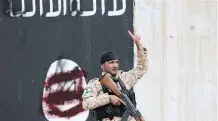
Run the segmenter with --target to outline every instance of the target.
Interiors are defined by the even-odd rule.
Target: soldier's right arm
[[[97,78],[90,80],[89,82],[84,90],[82,97],[83,101],[83,108],[87,110],[94,109],[96,108],[107,104],[110,103],[109,96],[107,93],[103,93],[101,83],[99,82]]]

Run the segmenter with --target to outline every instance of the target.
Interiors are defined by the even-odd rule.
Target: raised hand
[[[129,30],[128,32],[133,41],[136,45],[138,50],[142,50],[143,49],[142,45],[142,41],[140,36],[136,34],[132,34]]]

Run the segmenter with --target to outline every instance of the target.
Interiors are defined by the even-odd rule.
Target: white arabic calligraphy
[[[80,11],[81,5],[81,4],[80,0],[63,0],[58,0],[58,8],[55,12],[54,7],[54,5],[53,0],[49,0],[49,10],[45,15],[45,17],[56,17],[60,15],[63,9],[63,15],[66,15],[67,13],[67,5],[69,1],[70,7],[71,8],[69,8],[71,12],[70,14],[71,16],[75,16],[79,13],[76,12]],[[18,12],[17,11],[15,15],[12,11],[12,9],[10,11],[10,16],[13,17],[21,17],[19,16],[26,17],[31,17],[35,15],[36,13],[36,0],[32,0],[32,11],[25,12],[25,0],[21,0],[21,11]],[[117,9],[117,0],[113,0],[113,10],[109,11],[108,11],[107,15],[110,16],[118,16],[123,15],[126,9],[126,0],[122,0],[122,9],[118,10]],[[97,2],[96,0],[92,0],[92,7],[93,9],[89,11],[82,11],[82,13],[78,15],[80,16],[92,16],[96,14],[97,10]],[[40,16],[42,16],[44,11],[43,8],[43,1],[45,0],[39,0],[39,8]],[[105,0],[101,0],[101,10],[102,10],[101,14],[104,15],[105,13]],[[74,1],[76,1],[77,5],[75,6],[77,6],[76,10],[73,10],[72,5]],[[11,9],[13,4],[13,3],[12,2],[10,3]]]

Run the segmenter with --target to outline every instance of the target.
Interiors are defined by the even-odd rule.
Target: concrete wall
[[[192,0],[188,1],[181,0],[175,1],[170,1],[168,0],[164,2],[151,0],[135,0],[134,15],[134,27],[137,33],[141,35],[144,42],[144,46],[148,48],[149,69],[148,72],[136,86],[135,90],[137,95],[138,107],[141,110],[147,121],[217,121],[217,70],[217,18],[217,3],[215,0],[201,1]]]
[[[0,0],[0,53],[1,57],[0,62],[0,121],[42,121],[46,120],[53,121],[83,120],[87,118],[87,121],[96,121],[91,113],[85,112],[84,115],[71,116],[71,119],[65,118],[67,114],[61,112],[62,116],[52,117],[45,115],[46,109],[40,109],[42,106],[42,96],[49,91],[43,91],[45,87],[44,82],[56,71],[64,73],[72,70],[77,66],[88,72],[88,76],[79,83],[85,86],[84,82],[99,75],[100,71],[99,58],[100,53],[106,50],[112,50],[118,53],[121,63],[121,68],[125,70],[132,68],[133,60],[132,42],[126,30],[132,30],[133,26],[133,13],[132,0],[116,0],[110,0],[81,0],[80,6],[83,12],[77,15],[75,9],[78,9],[78,4],[71,0],[13,0],[12,10],[9,6],[8,0]],[[137,106],[147,121],[217,121],[216,111],[217,103],[216,95],[217,83],[217,41],[216,18],[217,2],[214,0],[207,1],[199,0],[186,0],[171,1],[149,0],[135,0],[134,13],[134,27],[137,33],[141,35],[145,46],[148,50],[149,70],[135,87],[137,102]],[[79,110],[71,110],[70,115]],[[63,81],[67,80],[65,76],[62,76]],[[57,99],[64,100],[61,96]],[[53,90],[59,89],[60,85]]]

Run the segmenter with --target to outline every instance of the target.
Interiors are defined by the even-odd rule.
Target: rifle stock
[[[126,94],[122,93],[122,91],[120,91],[116,84],[112,79],[109,74],[106,74],[104,75],[99,79],[100,83],[108,88],[114,93],[115,93],[115,95],[122,99],[125,103],[125,105],[129,112],[135,119],[137,121],[145,121],[142,116],[140,112],[135,107]]]
[[[119,97],[120,97],[121,93],[116,84],[109,75],[105,74],[102,78],[99,79],[100,83],[107,87],[108,88]]]

